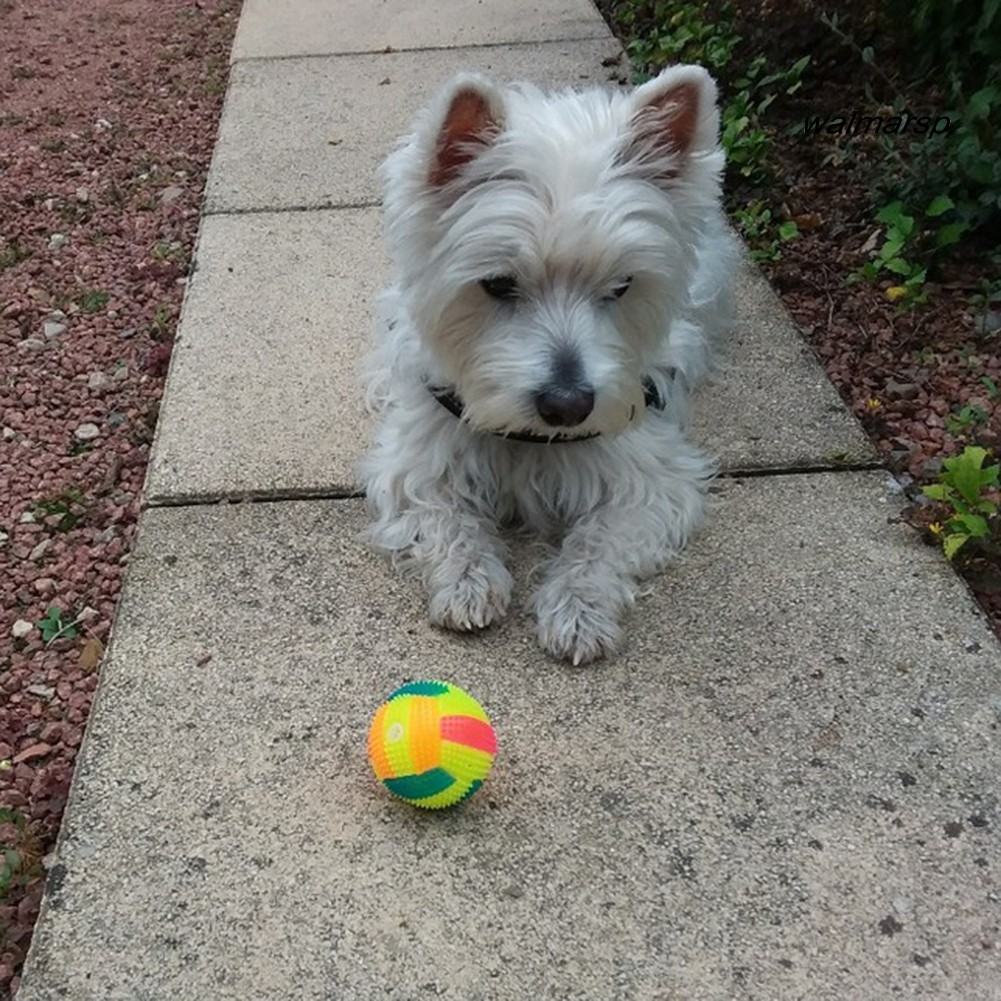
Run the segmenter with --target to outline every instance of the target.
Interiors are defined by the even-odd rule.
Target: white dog
[[[499,88],[482,77],[464,75],[447,86],[384,165],[386,233],[395,268],[392,285],[380,298],[380,338],[366,365],[369,406],[381,414],[381,428],[360,469],[373,519],[367,541],[421,574],[428,593],[431,621],[456,630],[482,629],[505,614],[513,591],[499,529],[515,523],[560,543],[543,570],[532,603],[542,647],[577,664],[612,652],[620,635],[619,619],[632,602],[637,582],[676,556],[700,521],[713,464],[685,438],[690,388],[712,368],[712,349],[731,324],[730,284],[738,253],[720,210],[721,153],[715,84],[700,66],[677,66],[634,90],[543,93],[527,85]]]

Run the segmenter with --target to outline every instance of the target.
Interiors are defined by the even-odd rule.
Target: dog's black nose
[[[570,427],[582,423],[592,412],[594,404],[594,391],[588,386],[563,386],[555,385],[543,389],[535,397],[537,411],[542,419],[551,426],[562,427]]]

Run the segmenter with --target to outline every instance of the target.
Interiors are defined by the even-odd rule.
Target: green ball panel
[[[434,768],[417,775],[410,775],[384,779],[384,784],[394,795],[409,801],[424,799],[437,795],[452,787],[456,782],[452,775],[440,768]]]
[[[405,695],[439,696],[448,692],[450,687],[447,683],[430,680],[422,680],[405,684],[400,687],[389,696],[389,700]]]

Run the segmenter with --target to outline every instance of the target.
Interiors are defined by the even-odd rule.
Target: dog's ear
[[[504,119],[503,99],[498,89],[483,77],[466,75],[456,79],[442,96],[437,130],[431,157],[429,184],[440,189],[456,178],[464,167],[493,142],[502,130]]]
[[[681,158],[678,168],[690,155],[713,152],[717,147],[719,128],[716,85],[707,71],[700,66],[682,65],[669,68],[657,77],[636,89],[632,96],[629,128],[631,153],[643,159]]]

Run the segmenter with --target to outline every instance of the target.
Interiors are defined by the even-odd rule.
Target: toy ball
[[[442,681],[423,680],[405,684],[392,693],[376,712],[368,734],[368,753],[376,776],[392,794],[416,806],[431,809],[448,807],[468,798],[481,786],[491,768],[496,751],[495,735],[485,712],[475,699],[459,687]]]

